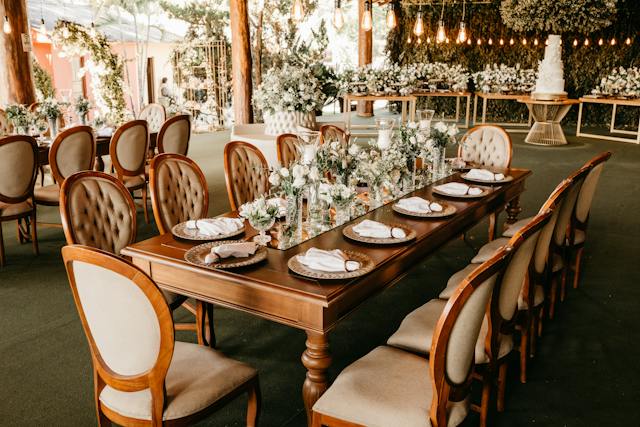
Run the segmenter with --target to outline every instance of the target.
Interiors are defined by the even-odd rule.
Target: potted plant
[[[82,125],[87,125],[88,121],[87,119],[89,111],[91,107],[90,101],[82,96],[79,96],[75,103],[75,111],[79,118]]]

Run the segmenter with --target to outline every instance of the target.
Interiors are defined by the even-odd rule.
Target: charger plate
[[[172,227],[172,234],[176,237],[180,239],[194,241],[210,241],[226,239],[237,236],[245,232],[245,228],[244,224],[239,230],[225,234],[216,235],[214,236],[201,234],[198,229],[190,229],[186,227],[187,222],[182,222]],[[212,222],[216,219],[211,218],[203,219],[197,220],[197,222]]]
[[[483,190],[483,192],[479,194],[475,195],[471,195],[467,194],[463,195],[458,195],[447,193],[443,191],[438,190],[436,186],[432,188],[432,193],[452,198],[473,199],[481,198],[487,196],[490,192],[490,190],[486,188],[478,187],[479,188]]]
[[[494,185],[504,184],[513,181],[513,176],[505,176],[503,180],[495,181],[497,180],[491,181],[483,180],[471,177],[467,177],[468,173],[464,173],[460,175],[464,180],[476,183]]]
[[[350,261],[356,261],[360,263],[360,268],[357,270],[349,272],[329,272],[311,269],[298,261],[298,255],[291,257],[288,262],[288,266],[290,270],[299,275],[311,278],[333,280],[354,278],[362,276],[374,270],[375,264],[371,258],[362,253],[354,251],[344,250],[343,252],[347,255]]]
[[[242,240],[231,240],[227,241],[218,241],[201,244],[190,249],[184,254],[184,259],[190,264],[214,270],[217,269],[226,269],[237,268],[252,265],[260,262],[267,258],[267,247],[259,246],[257,251],[253,255],[243,258],[230,257],[211,264],[205,263],[205,257],[210,253],[212,248],[225,244],[234,243],[247,243]]]
[[[353,228],[361,223],[359,222],[356,224],[350,224],[343,228],[342,232],[344,236],[352,240],[364,243],[373,244],[381,244],[385,245],[390,244],[397,244],[406,242],[412,240],[416,237],[416,232],[413,230],[401,224],[390,223],[384,224],[393,228],[399,228],[405,231],[406,236],[403,238],[397,238],[393,237],[387,238],[379,238],[360,236]]]
[[[411,211],[404,209],[396,204],[392,205],[392,209],[396,212],[407,216],[423,218],[440,218],[447,217],[453,215],[457,212],[457,207],[439,201],[438,203],[443,206],[443,210],[440,212],[420,213]]]

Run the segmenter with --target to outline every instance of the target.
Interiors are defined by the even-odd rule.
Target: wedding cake
[[[563,65],[561,57],[561,36],[557,35],[549,35],[548,44],[545,49],[544,59],[539,64],[538,76],[535,89],[531,96],[538,100],[553,100],[566,99],[567,94],[564,90]]]

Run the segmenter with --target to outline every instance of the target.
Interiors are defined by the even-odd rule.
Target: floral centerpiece
[[[340,141],[327,141],[319,147],[316,157],[316,164],[321,174],[325,175],[330,173],[338,182],[348,185],[350,178],[356,167],[356,161],[357,157],[360,152],[360,148],[357,144],[352,144],[348,146]]]
[[[351,205],[356,196],[356,192],[352,188],[340,183],[335,183],[328,190],[328,196],[335,210],[335,225],[341,225],[349,221],[351,217]]]
[[[295,133],[298,126],[312,129],[316,129],[315,111],[322,108],[326,97],[323,92],[319,81],[308,68],[296,67],[285,63],[281,68],[274,68],[268,71],[264,77],[254,96],[254,104],[263,111],[266,127],[265,132],[269,135],[278,135],[284,133]]]
[[[456,142],[456,136],[458,132],[458,127],[454,124],[448,126],[443,122],[439,122],[432,126],[427,140],[426,149],[430,151],[433,161],[433,173],[437,179],[445,177],[445,151],[447,146]]]
[[[266,231],[274,225],[276,219],[279,215],[279,206],[277,202],[268,200],[263,196],[262,196],[252,202],[246,203],[241,206],[239,210],[239,215],[242,217],[247,219],[252,227],[260,232],[259,236],[254,237],[254,241],[262,245],[266,245],[271,239],[271,237],[266,235]]]
[[[529,93],[533,91],[536,83],[537,74],[534,69],[522,69],[518,63],[514,68],[503,64],[498,65],[494,63],[493,65],[487,64],[484,70],[473,74],[472,78],[477,89],[485,93]]]
[[[598,87],[591,92],[597,95],[601,95],[613,97],[621,97],[640,98],[640,67],[630,67],[626,68],[621,66],[612,70],[607,76],[603,77]]]
[[[39,115],[47,119],[49,123],[50,134],[52,138],[56,136],[58,132],[58,120],[62,115],[62,111],[58,102],[53,98],[47,98],[40,104],[37,110]]]
[[[75,111],[83,125],[87,125],[87,118],[91,105],[88,99],[84,98],[83,96],[79,96],[76,100],[75,105]]]
[[[403,174],[406,170],[407,166],[406,160],[402,153],[392,145],[387,149],[382,151],[373,146],[366,150],[361,150],[357,157],[357,164],[354,175],[358,180],[367,184],[369,191],[369,206],[371,210],[381,206],[384,202],[383,191],[386,188],[392,190],[397,186]]]
[[[31,114],[28,109],[25,105],[17,104],[7,106],[6,110],[6,114],[7,118],[11,123],[15,129],[16,133],[21,134],[27,134],[32,119]]]

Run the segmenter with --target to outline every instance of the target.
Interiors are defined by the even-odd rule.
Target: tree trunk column
[[[358,0],[359,5],[358,22],[359,33],[358,42],[358,62],[359,66],[364,66],[372,63],[372,36],[373,30],[369,31],[366,31],[362,29],[361,25],[365,10],[365,0]],[[367,101],[360,101],[357,105],[357,111],[359,116],[365,117],[369,117],[373,115],[373,102]]]
[[[33,82],[33,75],[30,52],[23,45],[23,34],[27,36],[25,41],[29,41],[30,32],[26,4],[26,0],[3,1],[0,7],[0,18],[4,20],[4,15],[8,17],[12,30],[9,35],[0,30],[0,104],[11,104],[16,103],[29,105],[35,102],[35,90]]]
[[[245,124],[253,122],[252,97],[252,65],[248,13],[247,0],[230,0],[230,20],[232,39],[232,61],[233,99],[235,118],[235,124]]]

